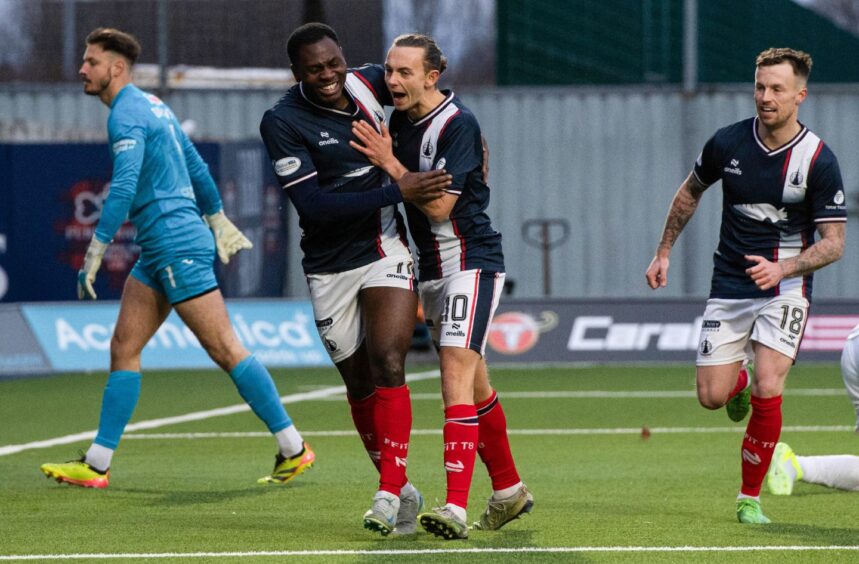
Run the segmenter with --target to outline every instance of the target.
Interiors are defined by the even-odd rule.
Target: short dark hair
[[[102,49],[116,53],[124,57],[133,65],[136,61],[141,51],[140,45],[137,39],[131,34],[112,28],[97,28],[90,33],[86,38],[87,45],[99,45]]]
[[[287,53],[292,65],[297,65],[299,61],[299,50],[305,45],[310,45],[322,40],[327,37],[331,39],[340,47],[340,42],[334,29],[325,24],[317,22],[312,22],[303,25],[294,30],[287,42]]]
[[[810,74],[813,62],[811,56],[805,52],[788,48],[769,48],[758,55],[756,59],[756,66],[770,66],[788,62],[792,67],[795,75],[799,76],[807,80]]]
[[[442,74],[447,67],[447,60],[436,43],[434,39],[427,35],[415,33],[401,35],[394,39],[392,46],[401,47],[415,47],[424,49],[424,71],[437,70]]]

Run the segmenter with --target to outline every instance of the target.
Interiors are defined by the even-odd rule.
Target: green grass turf
[[[492,378],[501,395],[511,430],[688,427],[735,427],[737,432],[659,434],[643,440],[639,434],[578,435],[512,434],[511,443],[520,473],[537,498],[533,514],[496,532],[473,531],[468,542],[446,542],[422,533],[413,538],[383,539],[361,528],[361,515],[369,506],[378,478],[356,436],[307,436],[319,459],[315,467],[286,487],[259,487],[254,480],[270,471],[275,449],[270,437],[124,440],[114,460],[110,487],[104,491],[84,490],[47,481],[37,468],[42,462],[70,460],[87,442],[30,450],[0,458],[0,555],[25,554],[246,552],[297,550],[377,550],[661,546],[858,545],[857,495],[802,483],[786,499],[763,494],[764,510],[775,522],[768,526],[742,526],[735,521],[734,500],[739,484],[739,447],[744,424],[732,424],[722,410],[713,413],[699,407],[694,398],[504,398],[505,391],[694,390],[694,372],[690,367],[624,367],[577,369],[493,369]],[[73,375],[0,382],[0,446],[53,438],[96,428],[105,374]],[[509,553],[321,555],[300,557],[302,562],[510,562],[723,562],[730,558],[767,562],[856,562],[859,552],[783,552],[695,553],[691,552],[522,554]],[[147,372],[133,422],[234,405],[241,401],[227,377],[215,371]],[[855,417],[845,394],[806,397],[785,395],[784,425],[853,425]],[[439,434],[415,434],[411,439],[409,475],[431,503],[445,494]],[[326,401],[305,401],[287,406],[300,431],[352,430],[348,407],[342,397]],[[849,432],[784,432],[783,437],[801,454],[856,453],[856,436]],[[265,430],[251,413],[243,413],[157,428],[144,433],[245,432]],[[333,369],[275,371],[274,375],[281,395],[340,385]],[[835,365],[798,365],[790,376],[788,388],[841,388],[840,376]],[[441,400],[435,398],[414,400],[414,430],[438,430],[442,427]],[[477,519],[491,490],[483,465],[477,462],[469,507],[470,518]],[[245,562],[280,561],[295,557],[231,556],[183,561]],[[437,378],[411,384],[414,394],[439,394]]]

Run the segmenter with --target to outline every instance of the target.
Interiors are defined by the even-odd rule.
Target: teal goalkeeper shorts
[[[179,303],[210,292],[218,287],[214,269],[215,252],[203,255],[197,254],[176,257],[166,262],[162,260],[156,265],[145,262],[142,258],[137,261],[131,271],[131,275],[144,284],[165,295],[172,306]]]

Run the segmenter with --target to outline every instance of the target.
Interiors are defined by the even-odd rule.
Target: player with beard
[[[139,398],[141,382],[141,352],[173,308],[210,356],[231,377],[240,394],[276,438],[278,446],[274,471],[259,482],[285,484],[309,468],[315,459],[285,411],[269,372],[240,342],[234,332],[214,272],[215,252],[225,265],[234,253],[253,246],[225,216],[218,191],[207,167],[171,111],[160,99],[137,88],[132,82],[132,68],[141,49],[135,37],[115,29],[99,28],[88,35],[80,73],[86,94],[99,98],[110,110],[107,126],[113,164],[111,186],[78,278],[78,299],[96,299],[93,283],[112,238],[127,216],[135,227],[141,254],[124,285],[118,317],[110,345],[110,373],[104,392],[97,436],[81,460],[58,464],[43,464],[41,470],[49,477],[75,486],[107,488],[112,457]]]

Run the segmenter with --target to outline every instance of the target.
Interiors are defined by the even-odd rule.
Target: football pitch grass
[[[534,513],[497,531],[472,531],[466,541],[445,541],[422,532],[408,538],[383,538],[362,528],[362,514],[370,505],[378,478],[356,434],[334,369],[275,370],[279,392],[288,397],[287,410],[317,454],[316,466],[286,486],[262,486],[255,480],[271,471],[275,450],[274,441],[251,412],[225,409],[242,403],[228,377],[217,371],[146,372],[133,424],[116,453],[107,490],[80,489],[44,479],[38,465],[72,459],[91,442],[75,435],[96,429],[105,374],[79,374],[0,382],[0,560],[186,562],[650,562],[856,562],[859,558],[859,494],[799,483],[789,498],[762,493],[763,510],[774,522],[768,526],[740,525],[735,518],[735,498],[740,482],[740,444],[745,423],[731,423],[723,410],[711,412],[699,407],[694,396],[693,367],[494,368],[491,375],[504,406],[519,472],[535,496]],[[784,439],[800,454],[855,454],[858,437],[853,432],[854,414],[835,365],[798,364],[791,373],[784,399]],[[439,382],[430,365],[411,367],[414,420],[407,473],[431,506],[444,497]],[[492,489],[478,459],[469,504],[469,521],[477,520]],[[650,429],[650,438],[642,438],[643,425]]]

